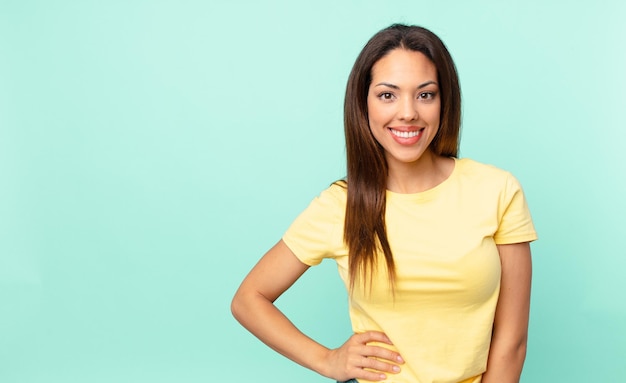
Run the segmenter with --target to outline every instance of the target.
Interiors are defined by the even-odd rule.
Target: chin
[[[420,153],[420,154],[411,155],[407,155],[401,156],[401,155],[388,157],[388,162],[392,161],[396,163],[409,164],[414,164],[426,159],[430,156],[423,154],[425,153]]]

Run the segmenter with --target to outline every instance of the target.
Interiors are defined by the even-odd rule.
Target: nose
[[[419,116],[418,111],[417,104],[416,100],[411,97],[406,97],[400,104],[399,119],[405,121],[412,121],[417,120]]]

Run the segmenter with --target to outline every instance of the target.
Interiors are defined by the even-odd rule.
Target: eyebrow
[[[385,86],[389,87],[393,89],[399,89],[399,86],[398,86],[394,84],[383,82],[377,84],[374,86]],[[428,81],[421,84],[417,87],[417,89],[421,89],[431,84],[438,85],[436,81]]]

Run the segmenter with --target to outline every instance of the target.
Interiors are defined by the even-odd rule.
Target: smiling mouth
[[[401,131],[390,128],[391,133],[395,136],[397,137],[404,138],[410,138],[418,136],[423,130],[424,128],[418,130],[412,131]]]

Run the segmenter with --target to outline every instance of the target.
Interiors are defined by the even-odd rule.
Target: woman
[[[282,238],[255,266],[240,286],[232,302],[232,313],[246,328],[272,348],[296,362],[336,381],[366,382],[383,381],[399,383],[462,382],[504,383],[518,382],[525,357],[530,295],[531,265],[529,242],[537,239],[521,187],[510,173],[466,159],[457,159],[460,124],[460,93],[456,69],[444,44],[433,33],[419,26],[392,25],[376,34],[363,49],[355,63],[348,82],[345,103],[345,127],[348,172],[346,180],[330,185],[294,222]],[[349,293],[350,315],[354,333],[339,349],[328,349],[301,333],[272,303],[310,267],[326,258],[334,258]]]

